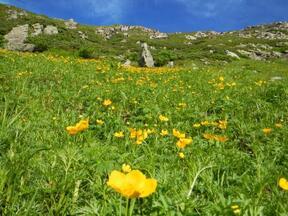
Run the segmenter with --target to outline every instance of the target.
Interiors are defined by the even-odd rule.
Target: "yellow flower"
[[[288,183],[287,179],[284,178],[280,178],[278,183],[279,187],[283,188],[282,189],[287,191],[288,189]]]
[[[232,205],[231,208],[234,209],[238,209],[240,207],[237,205]]]
[[[82,131],[87,129],[89,126],[89,120],[81,120],[80,122],[76,124],[76,129],[77,127],[78,131]]]
[[[168,130],[161,130],[161,131],[160,135],[163,136],[167,136],[169,134]]]
[[[133,170],[127,174],[114,170],[115,171],[112,171],[109,177],[107,184],[109,186],[119,193],[123,196],[129,198],[136,198],[140,197],[143,198],[148,196],[155,192],[157,185],[157,180],[150,178],[148,179],[141,171],[137,170]]]
[[[219,142],[224,142],[228,141],[228,138],[225,136],[214,136],[214,140],[218,141]]]
[[[187,145],[192,143],[192,138],[180,138],[176,144],[179,148],[185,148]]]
[[[169,118],[164,116],[165,115],[160,115],[159,117],[160,121],[166,122],[169,121]]]
[[[74,126],[70,126],[66,127],[66,129],[69,134],[70,135],[74,135],[78,133],[78,131],[76,127]]]
[[[218,126],[219,128],[225,130],[227,127],[227,120],[220,120]]]
[[[203,121],[202,120],[201,125],[205,126],[208,126],[209,124],[210,123],[206,120],[207,121]]]
[[[185,156],[183,152],[181,152],[178,154],[179,158],[184,159],[185,157]]]
[[[284,126],[280,123],[276,123],[275,126],[277,128],[282,128]]]
[[[210,140],[214,140],[220,142],[224,142],[228,141],[228,138],[225,136],[218,136],[213,134],[205,133],[204,132],[203,136],[205,139]]]
[[[131,168],[130,165],[124,164],[122,166],[122,170],[124,173],[128,173],[131,172]]]
[[[208,140],[213,140],[215,137],[213,134],[205,133],[204,132],[203,137]]]
[[[234,214],[240,214],[241,210],[240,209],[237,209],[233,210]]]
[[[239,214],[241,211],[239,206],[237,205],[232,205],[231,208],[233,210],[234,214]]]
[[[98,125],[103,125],[104,123],[104,121],[97,119],[96,122]]]
[[[103,105],[105,106],[109,106],[113,103],[112,102],[110,99],[105,99],[103,102]]]
[[[224,77],[220,76],[222,77],[219,77],[219,80],[223,82],[224,81]]]
[[[194,129],[195,128],[198,128],[202,126],[200,125],[202,124],[197,123],[193,124]]]
[[[264,131],[262,132],[266,135],[270,134],[272,130],[271,128],[265,128],[261,130]]]
[[[142,144],[144,140],[148,137],[148,131],[146,130],[139,130],[137,131],[136,129],[132,128],[130,128],[130,138],[132,139],[136,139],[136,142],[134,142],[138,145]]]
[[[75,125],[74,126],[70,126],[66,127],[66,129],[70,136],[71,135],[75,135],[79,132],[86,130],[89,126],[89,121],[88,119],[86,120],[82,120]]]
[[[123,138],[124,136],[124,135],[123,131],[118,131],[120,132],[116,132],[115,131],[114,136],[118,138]]]
[[[175,129],[173,129],[173,136],[174,136],[180,139],[181,138],[185,138],[185,133],[181,133],[181,132]]]

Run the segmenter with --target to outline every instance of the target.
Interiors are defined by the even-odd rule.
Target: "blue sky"
[[[66,19],[73,18],[79,23],[97,25],[125,24],[134,25],[141,25],[158,29],[163,32],[188,32],[202,30],[207,30],[224,31],[241,29],[247,26],[252,25],[277,21],[288,21],[288,0],[0,0],[0,2],[10,4],[33,12],[48,15],[46,16]]]

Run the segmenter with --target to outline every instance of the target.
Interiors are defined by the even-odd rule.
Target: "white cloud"
[[[121,20],[125,14],[126,9],[127,11],[128,2],[130,0],[86,0],[87,2],[91,7],[89,10],[92,17],[99,17],[103,18],[106,22],[117,22],[121,21]]]
[[[190,13],[194,15],[203,17],[207,17],[207,18],[216,16],[224,12],[224,13],[238,6],[245,0],[175,0],[178,2],[184,5],[189,13]]]

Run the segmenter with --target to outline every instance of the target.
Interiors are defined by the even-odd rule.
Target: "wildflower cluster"
[[[191,144],[193,140],[191,139],[193,138],[187,137],[186,139],[186,135],[185,133],[181,133],[181,132],[175,129],[173,129],[173,137],[174,135],[177,139],[178,137],[178,140],[176,144],[177,146],[178,147],[182,149],[186,147],[187,145]]]
[[[148,137],[149,131],[150,133],[152,132],[144,129],[144,130],[141,129],[137,130],[134,128],[130,128],[130,138],[132,139],[136,139],[135,143],[138,145],[142,144],[144,140]]]

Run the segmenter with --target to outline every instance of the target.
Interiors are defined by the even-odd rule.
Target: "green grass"
[[[198,65],[198,69],[183,68],[179,72],[155,73],[132,73],[118,67],[117,63],[108,61],[93,61],[83,62],[71,57],[53,57],[43,54],[25,54],[9,52],[1,50],[0,56],[0,215],[119,215],[120,209],[125,213],[125,200],[120,204],[121,197],[106,185],[109,173],[113,170],[120,170],[123,163],[130,164],[133,169],[139,169],[149,177],[157,178],[158,184],[156,192],[147,198],[136,200],[134,215],[234,215],[230,205],[239,205],[242,215],[288,215],[288,193],[276,185],[280,177],[288,177],[288,139],[287,127],[288,99],[287,62],[281,61],[268,63],[245,60],[230,63],[221,67],[210,67]],[[180,130],[193,138],[193,143],[183,150],[185,157],[182,161],[177,155],[180,151],[176,146],[177,139],[171,135],[173,128]],[[137,146],[129,137],[129,131],[132,127],[143,129],[155,129],[156,133],[150,134],[143,144]],[[89,129],[74,136],[69,136],[65,129],[68,125],[72,125],[88,117],[90,121]],[[209,125],[194,129],[193,124],[206,120],[216,121],[227,119],[228,125],[226,131]],[[210,133],[227,136],[229,140],[224,143],[205,140],[201,134]],[[216,84],[220,82],[219,77],[224,77],[225,84],[235,82],[236,86],[219,89],[208,81],[215,79]],[[198,171],[207,166],[213,166],[200,174],[193,189],[191,196],[186,198],[192,183]],[[102,105],[103,99],[111,99],[115,109],[107,108]],[[125,138],[119,139],[112,135],[117,131],[125,131]],[[169,129],[170,135],[166,137],[159,136],[161,129]],[[165,123],[159,121],[159,114],[167,116],[170,120]],[[262,128],[272,128],[271,134],[264,136]],[[272,76],[281,76],[284,80],[271,82]],[[260,80],[268,81],[262,87],[254,84]],[[102,126],[95,124],[98,118],[106,122]],[[187,103],[187,108],[179,108],[179,103]],[[282,123],[283,128],[276,128],[274,123]],[[124,78],[124,81],[114,83],[116,78]]]

